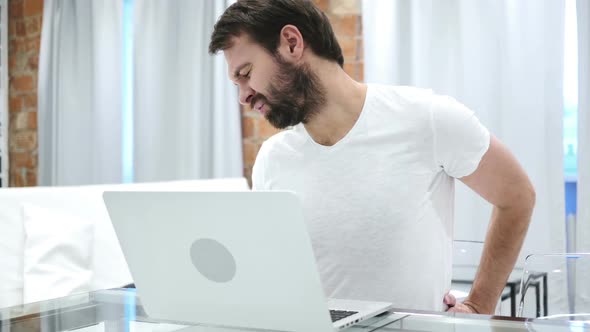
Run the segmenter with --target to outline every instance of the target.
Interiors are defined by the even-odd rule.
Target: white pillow
[[[91,261],[94,236],[94,227],[92,221],[69,214],[65,211],[40,207],[25,202],[22,207],[25,235],[23,287],[23,302],[27,303],[65,296],[70,294],[88,291],[92,276]]]

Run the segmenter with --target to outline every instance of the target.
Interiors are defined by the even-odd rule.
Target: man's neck
[[[345,136],[352,128],[356,122],[362,110],[366,96],[367,86],[358,82],[348,76],[338,65],[331,62],[326,63],[325,60],[320,60],[312,66],[318,76],[326,94],[325,97],[325,103],[321,109],[304,125],[306,130],[315,142],[322,145],[330,146],[335,144]]]

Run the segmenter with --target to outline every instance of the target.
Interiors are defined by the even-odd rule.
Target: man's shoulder
[[[297,126],[296,127],[283,130],[275,134],[264,141],[262,145],[258,154],[258,157],[267,157],[272,154],[279,154],[291,151],[292,152],[299,150],[305,141],[305,136]]]
[[[369,87],[367,101],[365,107],[370,115],[379,119],[378,123],[384,122],[389,123],[398,123],[408,120],[411,124],[421,119],[426,121],[429,117],[428,113],[436,95],[431,90],[408,86],[400,86],[376,84],[370,84]],[[386,120],[391,118],[391,121]]]
[[[369,107],[384,112],[394,111],[394,114],[400,114],[414,113],[415,111],[428,109],[436,96],[432,90],[409,86],[401,86],[377,84],[369,84],[369,89],[371,97]]]
[[[394,85],[376,84],[369,84],[369,86],[374,92],[376,96],[380,97],[384,97],[388,99],[393,99],[408,103],[412,103],[426,100],[431,98],[435,96],[434,92],[430,89],[421,88],[413,86]]]

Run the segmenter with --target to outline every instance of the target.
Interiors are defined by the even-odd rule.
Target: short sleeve
[[[432,124],[434,135],[434,148],[435,160],[438,166],[443,168],[446,173],[452,177],[459,178],[466,176],[474,172],[477,168],[483,156],[488,149],[490,142],[490,134],[487,128],[483,126],[475,115],[474,112],[453,98],[446,96],[435,96],[430,107],[431,113]]]

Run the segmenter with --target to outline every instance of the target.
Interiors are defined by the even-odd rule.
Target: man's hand
[[[467,304],[461,302],[457,303],[456,299],[452,294],[448,293],[447,293],[444,298],[443,302],[448,306],[447,312],[469,313],[473,313],[477,314],[478,313],[474,308]]]

